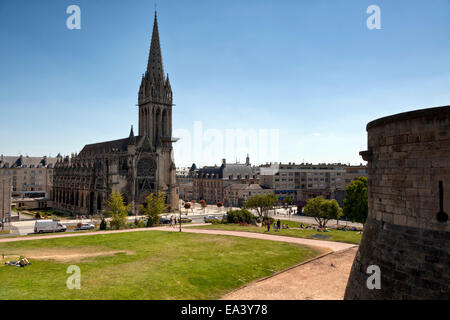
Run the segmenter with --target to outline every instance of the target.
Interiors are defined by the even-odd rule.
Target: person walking
[[[278,231],[280,231],[281,223],[281,222],[278,218],[277,223],[277,227]]]
[[[266,220],[267,228],[267,232],[271,231],[270,230],[270,224],[271,226],[270,221],[269,219]]]

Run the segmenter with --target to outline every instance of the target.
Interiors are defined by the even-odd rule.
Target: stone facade
[[[12,198],[52,198],[53,174],[54,166],[57,160],[55,157],[49,157],[45,156],[41,157],[20,156],[8,156],[0,155],[0,175],[11,176],[12,194]]]
[[[368,137],[368,150],[360,153],[368,163],[369,187],[369,213],[361,243],[353,264],[344,299],[450,299],[450,225],[448,221],[450,206],[450,106],[403,113],[373,121],[367,125]],[[381,277],[381,289],[367,289],[366,282],[369,276],[366,272],[369,265],[376,265],[380,267]]]
[[[169,77],[164,74],[156,13],[155,14],[153,31],[146,73],[142,75],[141,83],[138,94],[139,118],[139,135],[135,136],[132,127],[128,138],[89,145],[85,146],[79,154],[63,157],[59,156],[54,175],[54,208],[60,210],[88,214],[100,213],[104,208],[104,204],[111,192],[118,191],[122,193],[126,203],[131,204],[133,212],[137,213],[140,204],[145,203],[145,197],[152,192],[163,191],[167,194],[167,203],[174,208],[178,208],[178,187],[176,183],[176,168],[174,163],[172,142],[178,141],[172,135],[172,93]]]
[[[11,177],[9,176],[3,175],[0,171],[0,222],[3,221],[9,220],[11,213],[11,188],[12,190],[11,181]]]
[[[224,203],[224,205],[228,206],[228,200],[225,196],[225,188],[234,184],[244,184],[246,185],[260,182],[259,181],[251,166],[249,157],[247,157],[245,164],[237,163],[226,163],[225,159],[222,160],[222,166],[207,167],[207,166],[191,171],[193,178],[193,199],[198,200],[196,201],[204,200],[209,204],[215,204],[220,201]]]
[[[261,165],[259,174],[260,184],[265,187],[273,189],[280,200],[290,195],[294,200],[301,201],[306,201],[311,198],[322,196],[327,199],[331,199],[341,191],[345,190],[345,187],[353,180],[363,176],[367,177],[366,166],[353,166],[342,164],[313,164],[303,163],[301,164],[289,163],[283,164],[279,164]]]

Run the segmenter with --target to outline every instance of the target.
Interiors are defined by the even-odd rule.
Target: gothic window
[[[150,158],[144,158],[138,161],[137,170],[138,176],[152,176],[152,178],[155,174],[156,168],[156,163],[154,159]]]

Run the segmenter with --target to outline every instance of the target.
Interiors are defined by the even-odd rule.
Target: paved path
[[[260,279],[230,293],[222,297],[223,300],[343,300],[352,264],[357,251],[357,246],[341,251],[335,252],[286,270],[264,279]]]
[[[225,235],[266,240],[278,241],[324,248],[334,252],[354,247],[356,245],[347,243],[308,239],[291,237],[274,235],[262,234],[247,232],[236,231],[216,230],[199,229],[189,228],[182,228],[183,232],[203,234]],[[15,237],[0,239],[0,243],[5,242],[11,242],[29,240],[46,239],[85,236],[119,233],[146,231],[164,231],[177,232],[179,231],[178,227],[155,227],[153,228],[143,228],[120,230],[102,231],[71,233],[66,233],[20,237]],[[209,225],[203,223],[201,224],[193,224],[185,225],[191,227]]]
[[[162,227],[155,227],[153,228],[141,228],[120,230],[98,231],[92,231],[94,232],[87,231],[83,231],[71,233],[54,233],[46,235],[42,235],[18,237],[13,237],[0,239],[0,243],[5,242],[12,242],[28,240],[50,239],[57,238],[73,237],[82,236],[100,235],[104,234],[123,233],[129,232],[150,231],[178,231],[178,228]],[[203,226],[209,224],[202,223],[200,224],[189,224],[189,226]],[[183,228],[183,230],[184,231],[187,229]]]
[[[292,243],[303,245],[326,248],[327,249],[334,252],[357,246],[356,245],[347,243],[319,240],[300,238],[257,233],[238,231],[214,230],[202,229],[188,228],[184,228],[183,232],[206,234],[222,235],[235,236],[241,237],[276,241]],[[169,231],[174,231],[169,227],[159,227],[158,230]]]

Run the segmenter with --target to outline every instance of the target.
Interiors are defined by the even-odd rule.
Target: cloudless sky
[[[450,104],[450,0],[421,1],[343,0],[161,0],[157,3],[160,37],[165,71],[169,74],[174,95],[173,129],[182,139],[174,145],[176,166],[220,164],[221,158],[244,161],[247,152],[256,146],[228,151],[217,139],[229,129],[255,130],[261,145],[268,141],[261,132],[278,132],[273,143],[250,155],[253,164],[275,161],[292,162],[340,162],[356,164],[362,162],[358,152],[366,149],[366,124],[376,118],[411,110]],[[79,151],[87,144],[127,137],[132,124],[138,133],[137,94],[142,74],[146,67],[154,16],[154,1],[140,0],[121,1],[93,0],[12,1],[0,0],[0,153],[6,155],[27,154],[31,156],[66,154]],[[81,30],[68,30],[66,8],[73,3],[81,7]],[[373,3],[381,8],[381,30],[368,30],[366,8]],[[201,121],[202,131],[215,133],[216,140],[203,139],[203,145],[195,150],[194,126]],[[191,139],[185,136],[186,132],[192,133]]]

